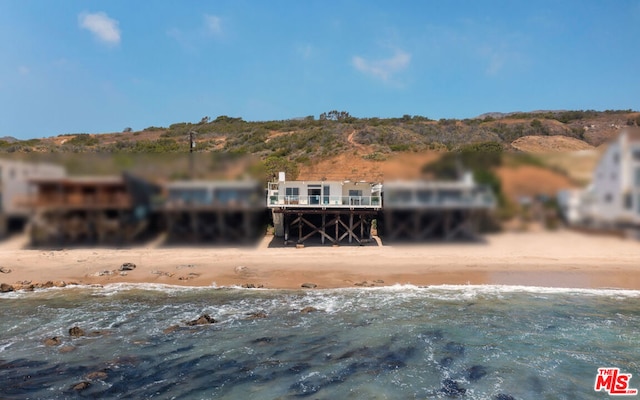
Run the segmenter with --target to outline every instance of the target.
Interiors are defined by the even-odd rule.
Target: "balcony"
[[[268,201],[268,206],[272,208],[287,207],[320,208],[371,208],[376,209],[381,207],[381,196],[323,196],[319,195],[305,196],[284,196],[270,195]]]

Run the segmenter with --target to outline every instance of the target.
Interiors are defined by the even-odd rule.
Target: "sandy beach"
[[[107,248],[87,248],[47,250],[26,248],[26,237],[14,237],[0,244],[0,281],[18,289],[50,283],[56,285],[75,284],[148,283],[191,286],[241,286],[288,289],[300,288],[303,283],[311,283],[321,288],[407,284],[420,285],[461,284],[500,284],[555,287],[640,289],[640,242],[630,239],[590,235],[568,231],[554,232],[504,233],[486,236],[484,243],[427,244],[423,245],[311,246],[303,248],[277,246],[278,240],[268,236],[255,248],[195,247],[164,247],[155,243],[140,247],[123,249]],[[119,271],[122,263],[135,263],[135,270]]]

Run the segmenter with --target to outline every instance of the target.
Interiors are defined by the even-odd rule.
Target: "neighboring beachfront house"
[[[580,216],[575,218],[586,224],[599,227],[613,227],[617,228],[636,227],[640,225],[640,130],[627,129],[619,135],[617,139],[610,143],[599,162],[594,172],[592,184],[579,195],[580,200],[577,209]],[[572,207],[568,202],[567,206]]]
[[[171,182],[166,185],[166,197],[162,210],[168,233],[168,242],[191,242],[195,243],[216,242],[247,243],[255,240],[264,234],[266,223],[266,209],[264,199],[264,188],[257,181],[179,181]]]
[[[34,163],[4,159],[0,159],[0,238],[11,231],[19,230],[23,227],[27,220],[31,211],[27,200],[29,196],[30,190],[29,180],[40,178],[60,178],[66,175],[64,167],[53,164],[43,163]]]
[[[148,227],[152,200],[159,190],[155,185],[125,173],[121,176],[97,176],[30,179],[32,189],[30,204],[32,211],[30,222],[30,237],[33,245],[130,244],[145,233]]]
[[[378,220],[378,235],[382,238],[388,240],[403,240],[416,241],[433,240],[472,239],[476,238],[478,231],[478,221],[495,208],[496,204],[495,196],[489,187],[475,183],[471,173],[466,173],[461,180],[453,181],[427,181],[423,180],[409,181],[386,182],[383,186],[383,208]]]
[[[457,181],[401,181],[385,183],[383,192],[384,204],[384,209],[492,209],[496,206],[495,197],[489,187],[476,184],[471,173],[466,173],[462,179]]]
[[[175,181],[166,184],[167,196],[166,205],[168,208],[175,207],[189,207],[193,208],[204,207],[210,208],[215,207],[222,207],[231,208],[238,207],[249,208],[264,207],[263,200],[263,190],[257,182],[251,181]]]

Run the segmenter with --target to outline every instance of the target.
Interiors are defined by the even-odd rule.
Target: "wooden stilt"
[[[326,214],[324,211],[322,214],[321,239],[321,242],[324,246],[325,242],[325,240],[326,232],[325,234],[326,218]]]

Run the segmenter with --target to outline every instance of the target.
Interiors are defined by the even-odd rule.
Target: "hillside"
[[[593,150],[595,147],[582,140],[571,137],[561,136],[525,136],[512,141],[511,146],[516,149],[523,152],[536,154],[540,153],[544,154],[551,153],[562,153],[585,150]]]
[[[198,123],[178,123],[165,127],[151,127],[135,132],[126,129],[122,133],[99,134],[68,134],[24,141],[0,140],[0,153],[61,154],[117,154],[122,165],[131,165],[132,161],[121,161],[129,155],[139,159],[141,154],[188,154],[189,148],[188,138],[191,131],[195,132],[197,154],[201,157],[206,154],[223,159],[251,156],[261,165],[263,175],[269,176],[278,170],[287,170],[289,178],[376,180],[404,177],[408,178],[419,174],[421,166],[438,158],[438,154],[459,149],[472,143],[487,142],[500,143],[507,152],[543,153],[590,149],[601,145],[618,134],[626,126],[640,126],[640,112],[622,111],[544,111],[528,113],[487,114],[480,118],[458,120],[452,119],[431,120],[420,116],[405,116],[401,118],[355,118],[344,112],[333,111],[322,114],[320,119],[309,117],[302,119],[280,121],[248,122],[241,119],[224,116],[211,120],[206,116]],[[76,166],[90,173],[92,165],[76,162]]]

